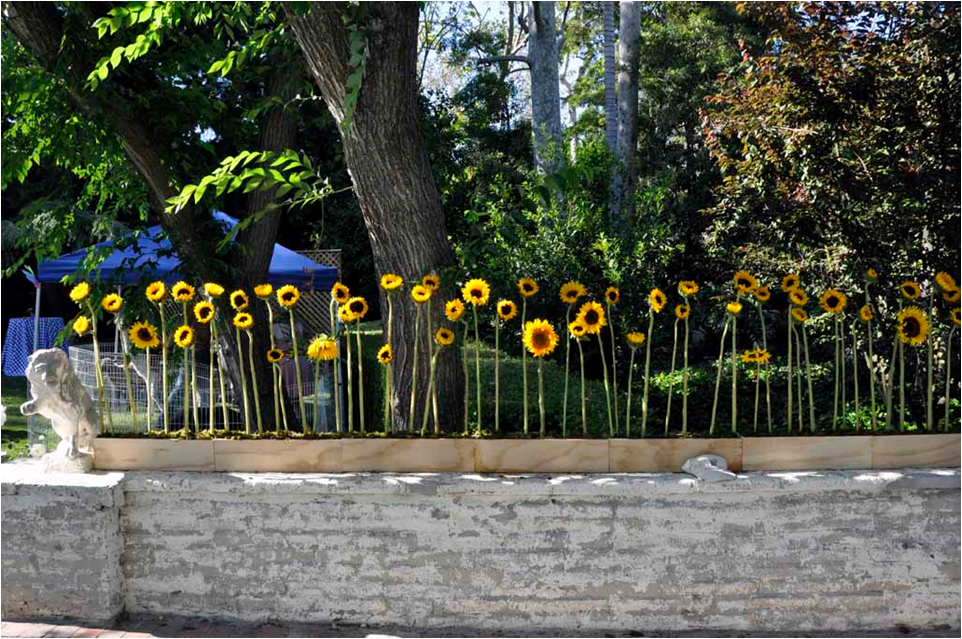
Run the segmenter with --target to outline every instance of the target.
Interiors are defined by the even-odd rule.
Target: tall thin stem
[[[469,414],[470,380],[468,370],[468,347],[467,345],[469,326],[467,322],[462,320],[464,327],[462,343],[462,363],[464,383],[464,389],[463,432],[466,436],[469,431]],[[525,433],[527,433],[527,424],[525,424]]]
[[[754,414],[753,419],[753,432],[758,433],[758,408],[760,396],[760,380],[761,366],[760,362],[756,362],[755,388]]]
[[[544,439],[546,432],[544,397],[544,387],[543,364],[543,357],[538,357],[538,381],[539,403],[540,433],[540,437]]]
[[[633,385],[633,375],[634,361],[637,349],[636,347],[631,347],[630,351],[629,366],[628,386],[626,408],[626,419],[625,423],[626,427],[626,437],[630,436],[631,416]]]
[[[643,388],[642,418],[641,437],[644,438],[647,432],[647,426],[650,370],[650,357],[654,316],[654,310],[649,306],[649,318],[648,333],[646,337],[646,346],[645,369]]]
[[[241,378],[244,414],[245,432],[250,435],[251,432],[250,413],[246,377],[243,354],[243,345],[240,334],[240,329],[235,326],[235,337],[238,350],[238,362]]]
[[[97,318],[92,305],[88,299],[87,306],[91,317],[95,370],[95,381],[97,386],[98,398],[98,407],[101,426],[105,425],[105,415],[106,419],[107,432],[113,432],[111,408],[108,397],[106,398],[104,377],[101,365],[98,334],[97,327]]]
[[[279,368],[272,364],[271,370],[273,393],[274,425],[275,430],[280,430],[280,400],[278,392],[279,385],[276,380],[280,374]],[[274,325],[272,307],[269,299],[263,299],[268,311],[268,324],[271,350],[277,349],[273,329]]]
[[[413,355],[412,366],[411,389],[409,407],[409,414],[408,427],[412,432],[415,427],[416,401],[418,375],[419,353],[420,333],[421,303],[415,303],[416,310]]]
[[[841,401],[840,416],[843,428],[847,425],[847,385],[846,342],[844,318],[839,315],[839,338],[840,344],[839,349],[839,353],[841,368],[841,374],[839,379],[839,383],[841,388]]]
[[[934,408],[933,404],[934,390],[933,367],[934,336],[930,335],[927,341],[927,367],[926,390],[927,403],[926,422],[926,430],[930,432],[933,428],[934,418]],[[930,282],[929,289],[929,298],[928,319],[929,327],[933,326],[933,315],[935,295],[934,287]]]
[[[500,398],[499,371],[500,366],[499,355],[499,334],[500,320],[497,316],[495,319],[495,342],[494,365],[495,406],[495,432],[499,434],[500,430],[499,410]]]
[[[257,430],[258,434],[263,434],[263,426],[258,385],[257,374],[254,355],[254,339],[251,331],[246,331],[248,339],[248,355],[253,389],[253,393]]]
[[[147,406],[147,418],[146,431],[149,433],[152,428],[152,395],[151,374],[150,351],[150,347],[145,348],[146,360],[146,374]]]
[[[609,438],[613,438],[614,436],[612,415],[611,400],[609,388],[608,372],[604,354],[604,349],[600,330],[597,334],[600,355],[602,360],[603,378],[606,398],[606,402],[609,430],[608,428]]]
[[[834,351],[833,376],[833,413],[832,430],[834,433],[837,429],[838,416],[839,408],[838,404],[839,396],[839,350],[838,327],[838,321],[837,316],[833,315],[833,329]]]
[[[182,350],[183,360],[183,426],[185,434],[190,432],[190,412],[191,382],[190,373],[190,352],[187,348]],[[183,303],[183,314],[184,326],[188,325],[187,304]],[[238,345],[242,352],[242,346]]]
[[[363,368],[363,348],[360,329],[360,321],[355,322],[355,331],[357,346],[358,376],[358,397],[360,425],[360,433],[366,433],[365,410],[364,377]]]
[[[899,430],[904,433],[905,427],[905,385],[904,381],[905,375],[905,366],[904,345],[900,340],[899,345],[899,396],[900,400],[899,419]]]
[[[683,422],[682,435],[687,437],[688,395],[689,367],[688,363],[689,345],[689,319],[687,315],[684,320],[684,326],[685,330],[684,334],[683,375],[683,396],[682,419]],[[687,296],[685,299],[687,306]]]
[[[563,403],[562,432],[562,436],[566,438],[567,432],[566,424],[567,422],[567,407],[569,379],[570,345],[571,339],[571,335],[567,328],[570,323],[570,315],[573,306],[569,303],[566,313],[565,333],[566,337],[565,358],[565,377]]]
[[[228,408],[225,382],[223,374],[224,366],[222,345],[218,334],[214,340],[217,346],[218,376],[221,405],[224,428],[226,431],[230,431],[229,413]],[[212,321],[212,330],[216,333],[215,320]]]
[[[681,320],[676,319],[674,323],[673,336],[673,347],[670,370],[669,381],[669,387],[666,412],[664,430],[665,438],[669,433],[672,400],[673,394],[674,372],[675,372],[678,338],[678,325]]]
[[[527,362],[527,349],[522,347],[522,362],[523,384],[523,432],[527,435],[529,431],[529,415],[528,400],[529,396],[528,387]],[[521,326],[522,336],[525,329],[526,321],[526,297],[522,297],[522,313]]]
[[[319,419],[319,409],[320,395],[319,391],[320,381],[320,361],[316,360],[314,364],[314,371],[313,386],[314,394],[313,401],[312,430],[317,433],[317,426]]]
[[[422,418],[420,433],[422,437],[426,435],[427,428],[430,412],[430,404],[435,385],[436,365],[438,355],[440,352],[440,348],[437,348],[432,355],[429,365],[429,381],[428,392],[426,396]],[[438,430],[436,426],[434,434],[438,434]]]
[[[199,435],[201,426],[199,418],[198,393],[198,389],[196,373],[196,338],[195,343],[191,345],[190,349],[191,365],[191,394],[192,414],[195,430]]]
[[[788,343],[787,370],[787,428],[788,434],[792,432],[793,389],[793,335],[792,331],[793,319],[792,310],[790,307],[788,317],[787,339]]]
[[[582,425],[582,435],[587,436],[587,420],[586,397],[583,350],[581,340],[578,338],[577,342],[579,353],[581,377],[581,403]]]
[[[384,419],[385,423],[384,428],[385,433],[389,433],[393,426],[394,416],[393,412],[394,408],[393,403],[393,361],[387,364],[385,378],[384,407]],[[391,349],[392,357],[395,351],[393,340],[393,294],[389,290],[386,294],[388,306],[387,339],[387,343]]]
[[[354,433],[353,422],[353,366],[352,351],[350,329],[350,324],[345,327],[345,339],[347,354],[347,381],[348,389],[347,393],[348,397],[347,416],[347,433]]]
[[[807,381],[809,401],[809,426],[811,434],[816,432],[816,425],[814,411],[814,398],[812,381],[811,368],[809,357],[809,352],[807,340],[807,331],[803,323],[801,329],[805,354],[805,361]]]
[[[275,381],[277,392],[279,396],[280,407],[283,424],[283,429],[285,432],[289,431],[288,419],[286,409],[286,404],[284,396],[283,376],[279,366],[274,365],[277,369],[276,374]],[[335,380],[336,378],[336,368],[335,370]],[[335,390],[336,388],[336,381],[335,383]]]
[[[432,309],[433,293],[427,302],[427,339],[429,347],[429,354],[435,348]],[[431,398],[435,428],[437,430],[439,418],[438,419],[437,394],[437,384],[430,391],[429,397]],[[427,400],[425,404],[427,411]]]
[[[770,434],[773,430],[772,415],[771,407],[770,366],[769,361],[764,363],[765,374],[766,396],[767,421],[768,431]],[[763,350],[767,351],[767,332],[765,318],[761,304],[758,304],[758,310],[760,319],[762,334],[762,346]]]
[[[214,322],[212,318],[210,326],[210,332],[211,336],[209,348],[208,394],[209,413],[208,411],[209,423],[208,431],[212,438],[214,434],[216,409],[215,400],[215,385],[214,387],[216,365],[215,358],[215,349]]]
[[[874,329],[872,320],[866,323],[868,351],[868,360],[870,391],[871,427],[874,433],[877,429],[877,414],[875,384],[875,375],[876,363],[874,359],[873,346],[873,337]],[[870,284],[867,282],[865,292],[865,302],[871,311]]]
[[[342,422],[340,399],[340,348],[338,348],[337,353],[333,361],[334,375],[333,374],[334,383],[332,395],[335,411],[335,416],[336,432],[341,433],[343,429]],[[341,341],[337,335],[337,326],[335,308],[336,301],[332,296],[329,306],[329,310],[332,336],[336,341],[339,347]],[[391,326],[392,322],[389,321],[388,332],[389,330],[389,344],[392,327]],[[391,296],[388,294],[389,306],[391,310]],[[389,318],[392,312],[389,309]]]
[[[852,337],[853,359],[854,398],[855,410],[855,429],[857,433],[860,429],[861,425],[859,387],[858,360],[858,349],[856,328],[858,320],[852,322],[851,329]]]
[[[950,410],[950,396],[952,373],[952,339],[956,331],[956,327],[954,325],[950,330],[947,340],[946,351],[946,375],[945,386],[944,409],[944,418],[942,430],[947,432],[949,428]]]
[[[302,432],[307,432],[305,406],[303,392],[302,374],[299,364],[299,351],[293,309],[288,310],[293,352],[298,392],[299,415],[302,422]]]
[[[732,407],[731,428],[733,434],[737,434],[737,347],[736,343],[737,331],[737,316],[732,316],[732,356],[731,360],[732,378],[732,384],[731,403]]]
[[[616,358],[616,350],[614,320],[610,302],[606,302],[611,342],[612,370],[613,400],[614,426],[615,432],[620,432],[620,417]]]
[[[795,355],[796,353],[795,365],[797,373],[796,378],[797,405],[798,429],[800,433],[804,431],[805,426],[804,421],[804,396],[802,390],[802,347],[802,338],[799,336],[800,328],[793,326],[793,333],[795,337]]]
[[[472,304],[474,317],[475,339],[475,357],[476,379],[477,418],[477,423],[478,433],[481,433],[482,420],[481,397],[480,362],[480,341],[478,323],[477,305]]]
[[[168,399],[169,391],[168,387],[167,360],[167,335],[165,315],[162,301],[158,305],[161,323],[162,372],[163,411],[164,430],[166,434],[170,432],[169,421],[169,404]]]
[[[133,394],[133,388],[130,370],[131,360],[129,352],[127,336],[124,330],[124,325],[120,316],[116,316],[115,321],[121,336],[120,339],[123,355],[123,363],[127,396],[134,432],[140,432],[139,427],[135,400]]]
[[[730,319],[726,318],[723,329],[722,337],[720,341],[720,349],[717,364],[716,384],[714,394],[712,414],[709,433],[714,435],[717,412],[717,407],[719,395],[720,385],[722,377],[722,371],[724,363],[724,353],[726,345],[726,339],[730,323]]]

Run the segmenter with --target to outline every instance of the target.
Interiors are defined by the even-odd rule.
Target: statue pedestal
[[[76,453],[74,457],[69,457],[67,453],[69,447],[66,442],[61,442],[58,446],[56,450],[43,456],[42,461],[45,470],[49,472],[88,473],[92,470],[93,460],[93,456],[88,453],[80,452]]]

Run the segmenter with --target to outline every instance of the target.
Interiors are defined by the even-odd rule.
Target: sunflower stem
[[[631,415],[633,386],[632,386],[634,362],[637,349],[636,347],[632,347],[630,352],[629,365],[628,388],[626,406],[626,419],[625,423],[626,427],[626,437],[630,438]]]
[[[347,354],[348,399],[347,414],[347,433],[354,433],[353,422],[353,365],[350,328],[348,324],[345,329],[345,339]]]
[[[249,343],[248,356],[250,367],[254,401],[257,430],[258,434],[263,434],[263,425],[260,405],[258,384],[254,354],[254,339],[251,331],[246,331]]]
[[[544,356],[538,357],[538,381],[539,403],[540,433],[540,437],[544,439],[546,432],[544,399],[544,389],[543,362]]]
[[[273,393],[274,425],[275,431],[280,429],[280,401],[278,393],[278,386],[276,379],[280,374],[279,368],[271,363],[271,369]],[[269,298],[263,300],[267,308],[269,321],[268,324],[269,328],[270,346],[271,350],[276,349],[276,344],[273,329],[274,324],[272,308]]]
[[[833,411],[832,432],[836,432],[837,428],[838,416],[839,382],[839,350],[838,327],[838,317],[833,315],[834,360],[833,365]]]
[[[597,335],[599,346],[599,350],[602,360],[604,386],[606,395],[606,403],[608,419],[609,433],[609,439],[614,437],[612,414],[611,409],[611,401],[608,376],[607,365],[605,360],[603,343],[601,337],[600,329]]]
[[[340,400],[340,348],[338,348],[337,353],[333,361],[334,375],[334,385],[332,395],[335,411],[335,421],[337,434],[343,431]],[[335,306],[336,300],[333,295],[329,304],[329,309],[332,337],[335,337],[337,333],[337,319],[335,311]],[[389,320],[389,342],[391,331],[391,323]],[[340,342],[340,338],[336,336],[336,341],[339,347]],[[285,429],[287,428],[285,413]],[[282,410],[284,409],[282,396]],[[389,304],[391,299],[389,294]]]
[[[420,333],[421,303],[415,303],[416,312],[413,353],[411,388],[409,407],[409,428],[413,431],[415,426],[416,400],[418,373]]]
[[[313,388],[314,392],[313,403],[313,410],[312,421],[313,429],[316,433],[319,416],[320,390],[320,361],[316,359],[314,366],[314,373]]]
[[[426,435],[430,412],[429,402],[430,402],[435,385],[436,365],[438,355],[440,352],[440,348],[436,348],[433,353],[429,364],[429,381],[428,392],[426,396],[420,431],[420,436],[423,437]],[[437,434],[437,428],[435,428],[435,434]]]
[[[462,343],[462,362],[464,382],[464,416],[463,414],[464,429],[463,434],[467,435],[469,431],[469,414],[470,380],[468,370],[468,338],[469,326],[467,321],[462,320],[464,328]]]
[[[434,347],[434,335],[432,311],[433,291],[427,302],[427,314],[428,326],[427,336],[430,353]],[[438,422],[438,412],[436,396],[437,390],[436,385],[431,390],[429,396],[432,401],[433,418],[435,425],[435,430],[437,430]]]
[[[529,431],[528,386],[527,363],[527,349],[522,347],[523,394],[523,431],[526,436]],[[521,329],[523,334],[526,323],[526,297],[522,297],[522,309]]]
[[[481,432],[482,417],[481,402],[480,362],[480,342],[478,322],[477,304],[472,304],[474,317],[475,339],[475,357],[476,379],[477,418],[477,423],[478,433]]]
[[[790,307],[788,317],[787,339],[788,343],[787,370],[787,432],[792,434],[793,385],[793,338],[792,340],[793,320],[792,309]]]
[[[98,409],[100,413],[100,419],[101,427],[105,426],[105,415],[106,419],[107,432],[112,432],[113,428],[111,412],[107,398],[105,396],[105,388],[103,375],[100,358],[97,325],[97,319],[92,306],[88,298],[87,305],[91,318],[95,368],[95,381],[97,386],[98,400]]]
[[[216,409],[215,411],[215,388],[214,384],[216,367],[215,356],[213,318],[210,327],[211,339],[209,347],[209,366],[208,381],[209,425],[208,430],[212,438],[214,434]]]
[[[230,431],[229,413],[228,410],[226,388],[223,372],[224,368],[222,343],[221,345],[220,341],[219,333],[214,340],[217,346],[218,376],[222,414],[225,430]],[[211,326],[214,327],[213,321]]]
[[[859,433],[861,426],[859,387],[858,362],[858,349],[856,328],[858,319],[851,324],[853,355],[854,402],[855,406],[855,431]]]
[[[770,371],[770,358],[764,365],[765,373],[766,399],[768,433],[772,433],[773,430],[771,404]],[[765,319],[761,304],[757,304],[760,319],[762,334],[762,346],[763,350],[767,351],[767,332]]]
[[[389,291],[386,294],[388,306],[387,339],[387,344],[391,348],[392,358],[392,362],[389,362],[386,367],[384,402],[384,432],[389,433],[393,427],[393,355],[394,351],[393,342],[393,293]]]
[[[761,366],[760,362],[756,362],[755,392],[753,427],[753,432],[758,433],[758,408],[760,396],[760,378]]]
[[[365,410],[364,379],[363,368],[363,348],[360,329],[360,319],[355,324],[355,331],[357,347],[358,375],[358,395],[360,426],[360,433],[366,433]]]
[[[683,397],[682,418],[683,422],[682,435],[687,437],[687,419],[688,413],[687,409],[688,401],[688,392],[689,370],[688,362],[689,344],[689,320],[687,314],[684,320],[685,330],[684,339],[683,370]],[[687,306],[687,296],[685,299]]]
[[[494,366],[495,407],[495,432],[500,434],[499,405],[500,394],[499,377],[499,370],[500,366],[499,357],[499,332],[500,320],[496,315],[495,320],[495,351],[494,355],[495,359]]]
[[[160,315],[161,325],[162,370],[163,411],[164,433],[170,433],[169,422],[168,381],[167,368],[167,336],[165,316],[163,302],[159,302],[158,307]]]
[[[889,367],[886,376],[885,392],[886,408],[886,430],[890,430],[892,426],[894,397],[894,378],[896,370],[899,350],[898,349],[900,343],[897,334],[893,341]]]
[[[736,344],[737,330],[737,316],[732,316],[732,357],[731,361],[732,377],[732,385],[731,402],[732,406],[731,429],[733,434],[737,434],[737,348]]]
[[[816,433],[816,426],[814,410],[814,398],[812,381],[811,368],[809,357],[809,352],[807,338],[807,331],[803,323],[800,330],[802,334],[805,359],[806,372],[809,402],[809,428],[811,433]]]
[[[185,433],[190,433],[190,400],[191,396],[190,371],[190,351],[187,349],[182,349],[183,361],[183,426]],[[182,303],[184,325],[188,326],[187,306],[186,302]],[[242,346],[238,345],[242,352]]]
[[[795,366],[797,373],[795,377],[796,383],[797,399],[798,429],[800,433],[804,431],[805,426],[804,421],[804,395],[802,391],[802,338],[799,336],[800,328],[793,326],[793,333],[795,337]]]
[[[934,336],[929,336],[927,343],[927,367],[926,390],[927,401],[926,422],[926,431],[931,431],[933,427],[934,412],[933,399],[934,394],[933,363]],[[935,285],[930,283],[929,290],[929,298],[928,319],[929,327],[933,326],[933,316],[935,296]]]
[[[905,389],[904,385],[905,371],[905,366],[904,345],[900,340],[899,345],[899,395],[900,399],[899,420],[899,428],[900,432],[905,432]]]
[[[670,370],[669,381],[669,386],[666,412],[664,430],[664,436],[668,438],[670,424],[671,410],[673,391],[674,375],[676,363],[678,340],[678,325],[681,320],[677,318],[674,323],[673,334],[673,347]]]
[[[195,336],[195,343],[191,345],[190,349],[191,363],[191,395],[192,415],[196,434],[199,434],[201,426],[199,418],[198,389],[196,374],[196,334]]]
[[[274,365],[276,370],[275,384],[279,399],[283,428],[285,432],[289,432],[288,420],[284,395],[283,376],[279,366]],[[335,380],[336,378],[336,368],[335,370]],[[335,384],[335,391],[336,389],[336,382]]]
[[[149,346],[145,349],[146,359],[146,378],[147,400],[147,416],[146,431],[149,433],[152,427],[152,392],[151,377],[150,354],[150,348]]]
[[[730,318],[726,318],[723,329],[722,337],[720,343],[720,349],[717,364],[716,384],[714,394],[712,413],[709,434],[714,434],[717,412],[717,407],[724,363],[724,354],[726,343],[727,333],[729,329]]]
[[[606,303],[611,342],[612,372],[613,397],[614,429],[616,433],[620,431],[620,419],[616,357],[615,329],[611,303],[607,301],[606,295]]]
[[[567,437],[567,430],[566,425],[568,412],[567,407],[569,380],[570,350],[571,335],[568,326],[570,323],[570,315],[573,306],[569,303],[566,313],[565,333],[566,337],[565,362],[565,377],[563,401],[562,436]]]
[[[643,388],[643,400],[642,409],[643,415],[642,420],[641,435],[642,439],[646,436],[647,428],[649,388],[650,368],[650,356],[654,316],[654,311],[649,305],[649,318],[648,333],[646,337],[646,346],[645,369]]]
[[[877,414],[875,384],[875,373],[876,363],[874,359],[873,346],[873,336],[874,330],[871,319],[866,323],[867,336],[870,397],[871,411],[870,415],[871,423],[871,428],[874,433],[877,429]],[[866,305],[871,310],[870,283],[866,283],[865,296]]]
[[[243,354],[243,347],[239,328],[235,327],[235,337],[238,348],[238,362],[240,371],[242,387],[243,402],[245,429],[245,433],[250,434],[251,430],[249,402],[248,398],[246,377]]]
[[[294,361],[296,377],[298,389],[298,396],[299,414],[302,421],[302,432],[307,432],[306,418],[303,389],[302,375],[299,363],[299,351],[294,318],[293,308],[288,309]]]
[[[951,373],[953,360],[952,359],[952,339],[956,331],[956,326],[953,326],[950,330],[947,340],[946,349],[946,375],[945,386],[944,409],[944,420],[942,430],[949,431],[950,407]]]
[[[123,354],[123,361],[127,399],[130,411],[134,432],[140,433],[136,408],[136,404],[134,400],[132,381],[130,371],[131,360],[129,352],[128,343],[122,319],[118,316],[114,318],[121,336],[120,340]]]
[[[587,418],[585,384],[585,382],[583,348],[579,338],[577,342],[579,353],[581,377],[581,403],[582,425],[582,435],[587,436]]]
[[[840,416],[843,429],[847,426],[847,381],[846,342],[844,318],[839,315],[839,337],[840,343],[839,354],[841,366],[841,374],[839,379],[839,383],[841,388],[841,401]]]

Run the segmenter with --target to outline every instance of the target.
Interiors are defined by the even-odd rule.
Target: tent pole
[[[120,337],[119,330],[119,325],[116,315],[114,318],[114,339],[113,352],[115,356],[118,352],[119,341]],[[118,295],[121,295],[122,291],[122,286],[118,285],[116,290]]]
[[[35,285],[35,306],[34,315],[33,338],[33,346],[32,351],[37,352],[39,345],[39,316],[41,296],[41,285],[38,279]]]

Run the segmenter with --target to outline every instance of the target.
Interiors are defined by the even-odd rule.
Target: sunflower
[[[279,362],[283,359],[284,355],[283,351],[275,348],[267,350],[266,356],[267,360],[271,363],[275,363]]]
[[[675,307],[675,314],[678,319],[686,319],[690,314],[690,307],[684,304],[680,304]]]
[[[583,337],[586,333],[586,326],[581,322],[576,320],[568,324],[568,329],[571,334],[577,338]]]
[[[859,311],[859,317],[862,322],[868,323],[874,319],[874,315],[869,305],[863,305]]]
[[[112,293],[105,296],[101,301],[102,308],[107,311],[112,313],[116,313],[121,310],[124,301],[121,296],[115,293]]]
[[[338,316],[341,322],[345,324],[349,324],[353,322],[358,319],[351,311],[347,305],[341,305],[338,310]]]
[[[952,303],[958,303],[962,295],[959,288],[956,288],[942,294],[942,298],[947,302]]]
[[[873,268],[868,268],[865,274],[866,280],[870,283],[877,282],[878,278],[878,272]]]
[[[800,323],[805,323],[808,319],[808,315],[807,311],[803,308],[799,307],[792,308],[791,314],[794,319]]]
[[[171,293],[174,298],[175,299],[180,302],[188,302],[192,300],[195,294],[195,288],[182,280],[174,284],[171,289]]]
[[[445,315],[449,321],[454,322],[460,320],[465,310],[464,304],[458,299],[452,299],[445,304]]]
[[[74,286],[69,293],[70,298],[74,301],[78,303],[85,301],[91,295],[91,286],[86,282],[81,282]]]
[[[841,314],[844,310],[847,304],[847,298],[844,293],[833,289],[829,289],[823,293],[820,299],[820,306],[827,312],[833,314]]]
[[[277,290],[277,295],[278,303],[285,308],[292,309],[298,302],[300,295],[299,291],[294,285],[285,285]]]
[[[645,334],[637,331],[632,331],[634,332],[629,332],[626,336],[629,343],[632,349],[634,349],[642,345],[646,338]]]
[[[80,316],[73,322],[72,326],[73,330],[79,335],[82,336],[89,331],[91,326],[90,322],[86,316]]]
[[[147,286],[146,291],[146,295],[149,300],[153,302],[158,303],[162,301],[166,294],[166,288],[163,282],[159,281],[155,281]]]
[[[755,362],[765,364],[769,362],[771,358],[771,353],[767,349],[759,348],[755,350]]]
[[[754,292],[754,297],[760,302],[766,302],[770,299],[771,295],[770,287],[766,285],[758,287]]]
[[[431,289],[421,284],[417,284],[411,290],[411,298],[417,303],[423,303],[428,301],[431,297],[432,293]]]
[[[604,308],[599,302],[585,302],[580,308],[577,315],[576,321],[584,325],[586,334],[599,334],[602,328],[607,325]]]
[[[726,304],[726,309],[731,315],[735,316],[739,315],[742,309],[742,304],[737,301],[732,301]]]
[[[553,327],[547,320],[541,319],[535,319],[525,325],[523,340],[525,346],[533,357],[543,357],[551,353],[557,345],[559,338]]]
[[[336,342],[324,336],[313,339],[307,348],[307,354],[310,359],[321,360],[333,360],[337,356],[338,348]]]
[[[667,298],[663,292],[656,287],[652,289],[649,295],[649,303],[653,311],[659,314],[667,302]]]
[[[349,288],[340,282],[336,282],[331,289],[331,294],[336,301],[340,304],[346,303],[350,297],[350,292]]]
[[[263,300],[269,298],[273,292],[273,285],[269,284],[264,284],[258,285],[254,287],[254,292],[257,297]]]
[[[909,300],[915,300],[919,298],[921,293],[919,285],[915,281],[905,280],[900,286],[900,291],[903,296],[904,297]]]
[[[809,298],[807,293],[803,289],[799,288],[795,288],[790,290],[788,295],[790,300],[793,305],[798,306],[803,306],[807,303]]]
[[[249,298],[245,291],[239,289],[232,292],[229,297],[231,306],[234,310],[241,311],[247,308],[249,304]]]
[[[175,330],[174,337],[176,344],[182,348],[187,348],[193,345],[194,341],[194,331],[190,326],[182,325]]]
[[[240,329],[245,330],[249,329],[253,324],[253,320],[252,316],[248,313],[242,312],[238,312],[233,319],[234,326]]]
[[[435,334],[435,341],[442,346],[447,346],[453,343],[455,338],[454,332],[449,329],[442,327],[437,330]]]
[[[497,303],[496,310],[497,308],[497,313],[501,320],[508,321],[514,318],[517,314],[517,306],[513,301],[507,300],[501,300]]]
[[[746,271],[737,271],[732,278],[737,291],[741,295],[746,295],[752,293],[758,286],[758,280],[753,275]]]
[[[587,293],[586,288],[580,283],[576,281],[570,281],[561,286],[560,295],[561,301],[567,304],[574,304],[579,299]]]
[[[391,347],[389,344],[385,344],[378,350],[377,354],[377,358],[380,364],[385,365],[390,364],[393,360],[393,352]],[[385,289],[388,290],[394,290],[392,289]]]
[[[534,295],[538,292],[539,288],[536,282],[530,278],[522,278],[518,280],[517,285],[519,291],[523,297],[530,297]]]
[[[157,329],[152,325],[146,322],[141,321],[133,324],[128,332],[129,337],[132,343],[137,347],[141,349],[154,348],[160,345]]]
[[[212,298],[219,298],[225,291],[224,287],[216,283],[211,282],[203,283],[203,287],[208,296]]]
[[[346,305],[356,320],[363,319],[369,309],[367,302],[363,297],[356,296],[349,299]]]
[[[484,279],[472,279],[467,282],[462,289],[462,296],[465,302],[470,303],[476,306],[482,306],[487,303],[490,293],[490,286]]]
[[[202,301],[195,304],[193,310],[195,317],[200,324],[207,324],[214,318],[215,309],[212,303],[208,301]]]
[[[928,320],[924,312],[919,308],[915,306],[910,306],[898,312],[897,319],[897,330],[899,338],[902,342],[911,346],[915,346],[921,344],[926,341],[929,329],[929,325]]]
[[[380,285],[385,291],[393,291],[403,286],[404,281],[402,277],[396,274],[389,273],[381,276]],[[344,285],[337,284],[335,287]]]
[[[606,301],[610,304],[617,304],[620,300],[620,291],[617,287],[609,286],[605,292],[605,297]]]
[[[684,280],[679,283],[678,288],[678,292],[682,295],[686,297],[696,295],[700,289],[699,286],[696,282],[688,280]]]
[[[948,292],[956,289],[957,286],[956,282],[952,276],[946,272],[940,271],[935,276],[935,282],[943,291]]]
[[[746,350],[742,352],[740,358],[742,363],[752,363],[756,362],[756,351],[752,350]]]
[[[781,282],[781,290],[786,293],[789,293],[800,286],[800,277],[796,274],[789,274],[784,276]]]
[[[960,325],[960,307],[956,307],[951,310],[950,315],[951,320],[955,325]]]
[[[437,290],[440,286],[441,282],[439,277],[435,274],[429,274],[422,277],[421,284],[426,287],[433,292]]]

